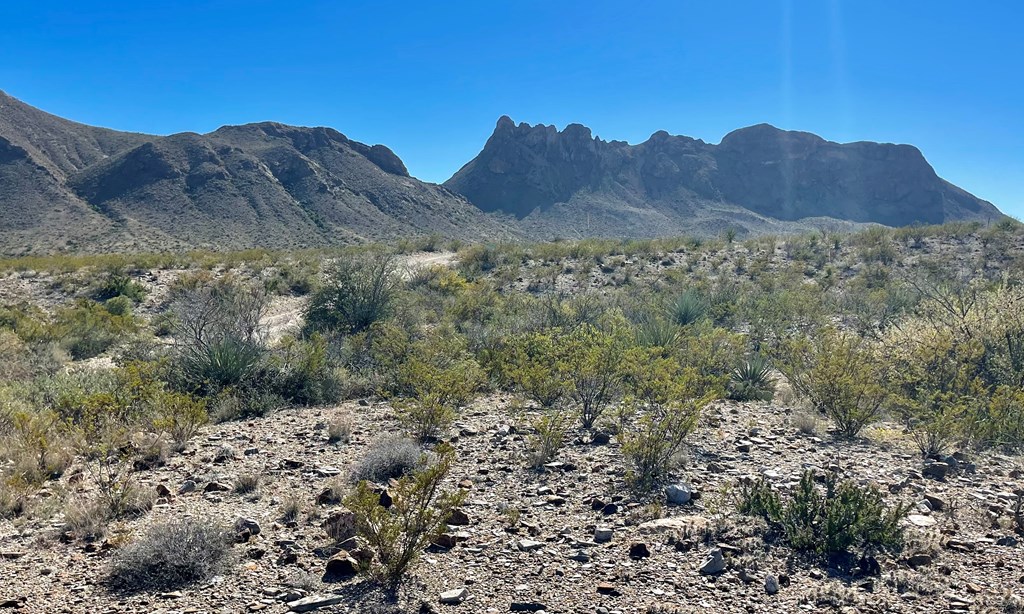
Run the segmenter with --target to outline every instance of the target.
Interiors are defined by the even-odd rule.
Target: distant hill
[[[163,137],[121,132],[83,125],[45,113],[0,92],[0,253],[13,254],[59,251],[152,250],[201,248],[222,249],[251,247],[300,248],[430,234],[471,239],[487,239],[516,236],[515,224],[505,226],[444,187],[411,178],[401,160],[386,146],[357,143],[331,128],[301,128],[272,123],[227,126],[208,134],[183,133]]]
[[[717,234],[727,227],[753,232],[788,230],[827,223],[831,220],[896,226],[964,220],[987,221],[1003,217],[996,207],[939,178],[918,149],[912,146],[863,142],[838,144],[808,133],[785,131],[763,124],[733,131],[717,145],[660,131],[638,145],[593,138],[589,128],[572,123],[559,132],[554,126],[517,124],[503,116],[481,152],[444,184],[485,211],[513,214],[533,236],[627,236],[642,237],[687,234]]]

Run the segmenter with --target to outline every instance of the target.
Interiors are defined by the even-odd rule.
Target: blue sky
[[[329,125],[360,141],[386,144],[399,154],[416,177],[441,182],[477,153],[502,113],[528,123],[584,123],[602,138],[640,142],[659,129],[717,142],[731,129],[762,122],[813,132],[836,141],[869,140],[918,145],[940,175],[1019,217],[1024,216],[1024,12],[1015,2],[820,0],[589,2],[532,1],[362,2],[341,1],[181,0],[177,1],[7,0],[0,2],[0,89],[44,110],[87,123],[148,133],[207,132],[221,125],[267,120],[304,125]]]

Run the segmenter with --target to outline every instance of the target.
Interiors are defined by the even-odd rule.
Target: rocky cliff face
[[[451,191],[410,177],[403,162],[386,146],[359,143],[330,128],[306,128],[267,123],[225,127],[208,134],[183,133],[164,137],[117,132],[75,123],[47,114],[0,93],[0,253],[38,253],[64,249],[84,251],[267,247],[272,248],[301,248],[437,233],[444,236],[473,239],[506,237],[515,234]]]
[[[784,131],[765,124],[733,131],[717,145],[660,131],[638,145],[593,138],[588,128],[573,123],[560,132],[552,126],[517,124],[502,116],[480,154],[444,184],[484,210],[512,213],[536,231],[545,227],[580,234],[628,234],[646,236],[689,232],[694,225],[727,223],[754,228],[776,221],[793,221],[822,217],[855,222],[874,222],[895,226],[916,223],[939,223],[952,220],[987,220],[1002,217],[996,208],[939,178],[918,149],[911,146],[873,143],[837,144],[808,133]],[[596,232],[587,232],[583,219],[592,226],[598,219]]]

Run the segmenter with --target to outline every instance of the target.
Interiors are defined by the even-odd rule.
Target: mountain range
[[[991,221],[1003,215],[992,205],[939,178],[918,149],[911,146],[871,143],[835,144],[809,133],[784,131],[764,124],[733,131],[717,145],[661,131],[637,145],[595,138],[585,126],[533,126],[502,117],[480,153],[441,186],[412,178],[401,160],[387,146],[356,143],[334,129],[297,127],[269,122],[224,127],[207,134],[145,135],[89,126],[51,115],[0,92],[0,253],[11,255],[60,251],[142,251],[260,247],[290,249],[354,243],[430,234],[476,241],[592,236],[647,237],[686,234],[717,235],[729,226],[741,234],[874,222],[893,226],[961,220]]]
[[[401,160],[386,146],[359,143],[330,128],[300,128],[270,122],[226,127],[207,134],[185,133],[162,136],[129,133],[88,126],[52,116],[0,92],[0,251],[10,254],[61,251],[160,250],[197,248],[218,249],[260,247],[288,249],[345,244],[432,233],[478,240],[517,237],[519,232],[480,211],[464,198],[443,187],[411,178]]]
[[[572,123],[559,132],[554,126],[517,124],[503,116],[480,153],[443,185],[462,194],[482,210],[513,213],[527,232],[557,231],[561,236],[592,235],[643,237],[718,232],[729,225],[741,232],[827,223],[829,219],[897,226],[964,220],[987,221],[1003,217],[994,206],[939,178],[918,149],[912,146],[862,142],[838,144],[804,132],[786,131],[764,124],[732,131],[717,145],[660,131],[638,145],[595,138],[587,127]]]

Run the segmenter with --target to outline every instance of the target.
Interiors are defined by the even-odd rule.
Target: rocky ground
[[[449,486],[469,490],[464,520],[427,553],[400,597],[405,611],[461,613],[527,611],[557,613],[845,611],[869,612],[1016,611],[1024,594],[1024,550],[1007,524],[1016,489],[1022,487],[1020,459],[993,454],[961,460],[941,478],[933,467],[925,474],[912,446],[896,429],[876,425],[863,440],[841,444],[779,405],[720,402],[706,412],[675,478],[693,494],[685,504],[670,504],[661,490],[644,501],[629,496],[617,442],[595,443],[581,431],[542,472],[527,468],[527,438],[522,429],[530,414],[507,397],[489,397],[467,410],[451,437],[460,455]],[[28,612],[282,612],[316,608],[330,612],[373,612],[383,598],[358,579],[323,582],[327,561],[336,552],[322,525],[339,504],[317,504],[318,494],[340,481],[373,440],[399,428],[393,410],[385,403],[353,402],[336,407],[286,410],[264,418],[209,426],[166,466],[138,474],[142,486],[162,494],[151,514],[114,525],[103,541],[91,543],[61,539],[62,518],[58,512],[49,523],[0,523],[0,606]],[[907,521],[907,545],[900,554],[877,556],[879,570],[864,562],[843,566],[806,560],[763,539],[759,523],[734,512],[733,494],[742,481],[762,474],[780,486],[793,485],[805,468],[835,469],[847,477],[876,484],[915,507]],[[104,583],[112,551],[152,525],[189,515],[231,525],[240,517],[255,521],[260,532],[234,547],[230,570],[209,584],[163,595],[121,595],[109,592]],[[60,488],[87,499],[91,486],[73,470],[38,496],[55,498]],[[340,417],[352,420],[349,443],[328,444],[327,423]],[[230,486],[243,474],[263,477],[256,493],[234,494]],[[296,498],[303,510],[295,522],[281,520],[281,506]]]

